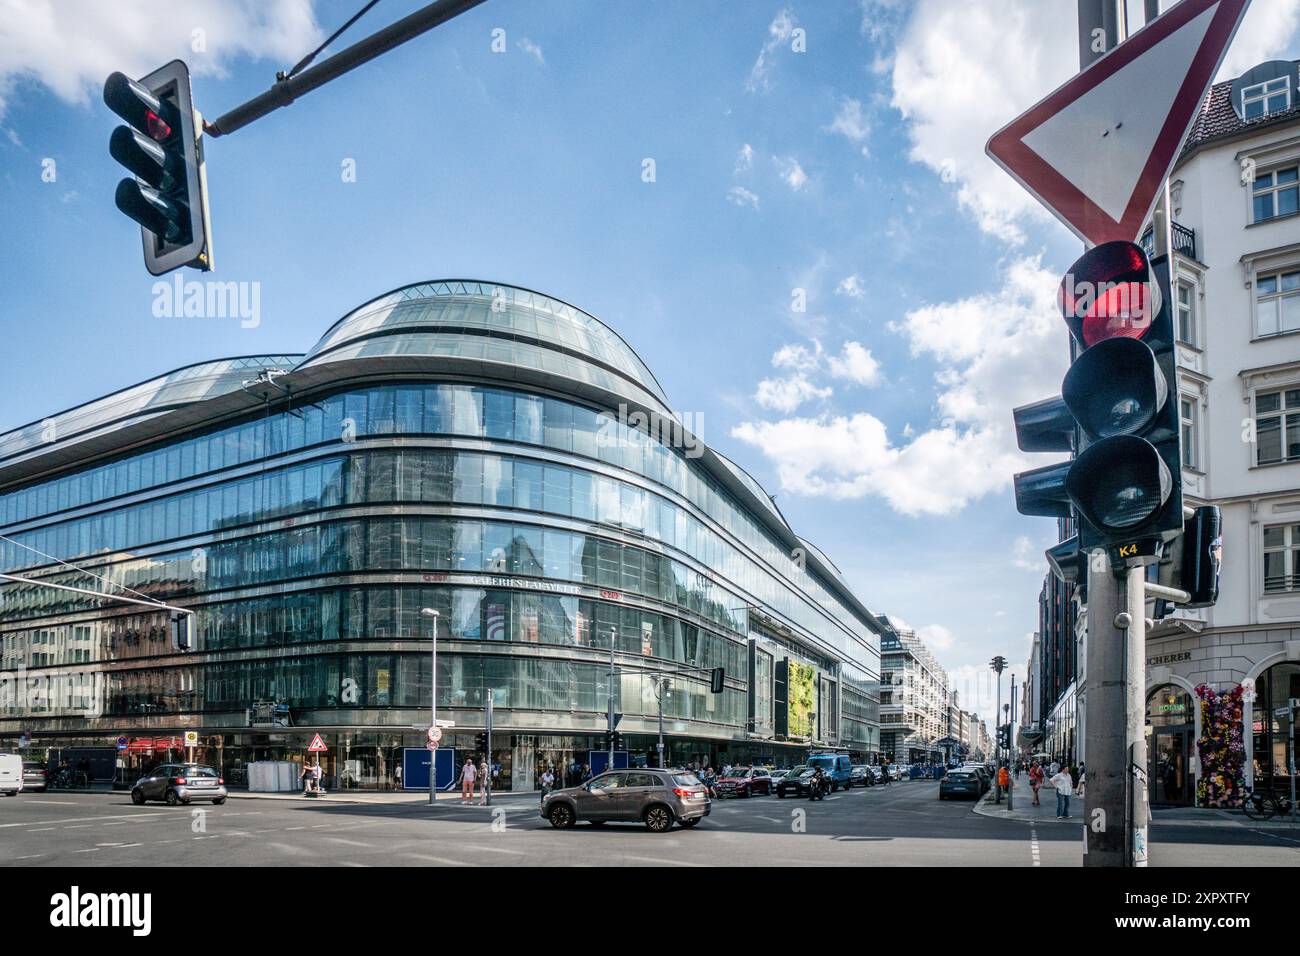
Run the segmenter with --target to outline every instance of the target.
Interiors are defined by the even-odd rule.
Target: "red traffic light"
[[[1063,315],[1076,339],[1086,349],[1105,339],[1120,337],[1143,338],[1162,306],[1161,296],[1145,252],[1133,242],[1118,240],[1099,245],[1085,253],[1067,272],[1058,290],[1058,299]]]

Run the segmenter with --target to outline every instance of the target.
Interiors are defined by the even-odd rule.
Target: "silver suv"
[[[555,828],[568,829],[581,819],[598,826],[611,821],[642,822],[653,832],[668,832],[676,822],[689,829],[710,813],[711,803],[704,787],[693,773],[660,769],[638,769],[605,772],[580,786],[553,791],[543,799],[540,812]]]

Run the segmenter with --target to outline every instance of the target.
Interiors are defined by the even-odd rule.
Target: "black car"
[[[847,787],[859,786],[864,787],[869,787],[874,786],[876,779],[869,766],[862,764],[851,766],[851,776],[849,781]]]
[[[809,795],[810,789],[810,782],[815,772],[814,768],[799,766],[788,771],[775,781],[775,791],[778,797],[783,799],[788,796],[805,797]]]
[[[961,769],[954,769],[947,772],[940,781],[939,792],[939,799],[943,800],[952,797],[968,797],[974,799],[979,799],[984,791],[982,782],[978,774],[973,771]]]

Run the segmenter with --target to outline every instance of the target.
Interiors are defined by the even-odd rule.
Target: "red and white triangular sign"
[[[328,749],[319,733],[316,733],[309,745],[308,752],[318,753],[327,751]]]
[[[1182,0],[994,135],[986,145],[986,153],[1087,243],[1096,244],[1115,239],[1136,240],[1157,198],[1243,16],[1251,0]]]

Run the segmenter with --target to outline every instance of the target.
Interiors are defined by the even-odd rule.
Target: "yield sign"
[[[318,753],[327,751],[328,749],[320,734],[316,733],[309,745],[308,752]]]
[[[1150,213],[1250,0],[1182,0],[994,135],[986,145],[986,153],[1087,243],[1096,244],[1117,239],[1134,241]]]

